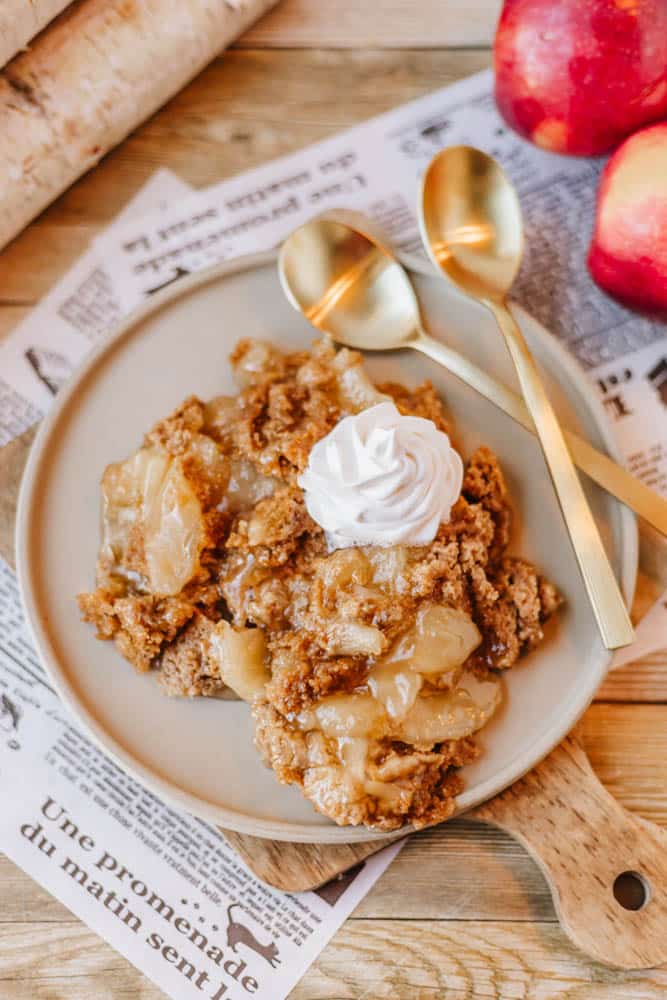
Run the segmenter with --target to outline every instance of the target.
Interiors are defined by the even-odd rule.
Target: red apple
[[[497,31],[494,50],[497,105],[511,127],[541,147],[555,152],[582,155],[598,155],[611,149],[627,135],[646,124],[667,116],[667,0],[505,0]]]
[[[667,122],[648,127],[628,138],[611,157],[602,174],[598,197],[595,232],[589,252],[588,263],[593,278],[604,289],[626,303],[651,311],[667,311]]]

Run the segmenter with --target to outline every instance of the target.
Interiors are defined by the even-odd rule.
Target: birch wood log
[[[0,5],[0,66],[2,66],[17,53],[26,47],[27,43],[34,37],[55,17],[68,6],[71,0],[4,0]]]
[[[169,99],[277,0],[88,0],[73,5],[51,28],[40,36],[33,48],[10,63],[0,76],[0,248],[21,231],[30,220],[131,131]]]

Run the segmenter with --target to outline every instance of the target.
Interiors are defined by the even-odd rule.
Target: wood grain
[[[421,0],[417,3],[400,0],[377,0],[373,3],[360,3],[356,0],[338,0],[334,5],[310,0],[283,0],[277,9],[248,33],[239,44],[286,48],[324,46],[331,48],[402,48],[419,47],[428,48],[486,46],[491,45],[498,15],[502,5],[501,0]]]
[[[221,830],[229,843],[256,875],[265,882],[284,891],[297,892],[318,888],[388,845],[396,838],[390,838],[366,843],[343,845],[326,845],[282,842],[240,834],[225,829]]]
[[[639,980],[631,974],[615,972],[583,959],[567,943],[559,928],[554,925],[485,922],[482,926],[465,922],[379,921],[352,920],[345,925],[292,995],[291,1000],[350,998],[357,1000],[495,1000],[556,1000],[653,1000],[666,995],[667,970],[649,970]]]
[[[0,342],[10,334],[16,325],[22,321],[28,314],[31,310],[31,305],[24,306],[0,304]]]
[[[653,969],[638,975],[612,970],[586,960],[568,944],[557,925],[538,923],[445,921],[352,919],[343,926],[291,994],[291,1000],[663,1000],[667,990],[667,969]],[[165,995],[81,923],[73,921],[60,924],[16,922],[4,937],[0,960],[0,995],[3,1000],[128,1000],[158,1000]]]
[[[523,847],[498,830],[465,817],[413,836],[367,898],[362,902],[357,913],[367,917],[388,917],[396,914],[396,899],[401,899],[401,914],[408,918],[437,918],[483,920],[504,918],[514,920],[555,920],[555,914],[544,878]],[[667,828],[667,705],[611,705],[598,702],[589,709],[583,719],[583,741],[600,780],[624,807]],[[663,671],[667,664],[667,654],[663,661]]]
[[[655,825],[629,814],[604,788],[594,774],[577,735],[573,734],[527,775],[502,793],[475,810],[474,817],[496,824],[517,838],[538,862],[547,879],[562,928],[573,943],[587,955],[605,964],[625,969],[642,969],[656,966],[667,961],[667,833]],[[650,899],[635,910],[622,907],[614,897],[613,888],[616,878],[626,872],[637,873],[645,880]]]
[[[597,695],[599,700],[628,703],[647,702],[667,702],[667,636],[664,649],[642,659],[611,672],[604,681]]]
[[[593,704],[584,718],[584,743],[591,765],[609,791],[623,806],[660,825],[667,827],[667,705]],[[663,656],[663,670],[667,669],[667,655]]]

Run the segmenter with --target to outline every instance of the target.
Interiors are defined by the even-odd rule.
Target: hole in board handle
[[[625,910],[636,911],[641,909],[649,902],[651,894],[650,884],[643,875],[635,871],[627,870],[618,875],[613,884],[613,893],[616,900]]]

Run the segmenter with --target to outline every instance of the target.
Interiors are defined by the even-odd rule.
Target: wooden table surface
[[[282,4],[245,38],[60,199],[2,254],[0,273],[0,338],[22,318],[158,166],[167,165],[194,185],[205,185],[301,146],[489,65],[498,0],[381,0],[366,5],[355,0],[282,0]],[[498,831],[461,819],[413,838],[295,989],[292,1000],[486,1000],[655,998],[667,996],[667,968],[628,974],[604,968],[574,952],[559,929],[547,887],[537,867],[518,844]],[[164,994],[7,859],[0,856],[0,1000],[156,1000]],[[625,806],[667,826],[667,655],[665,651],[611,674],[584,720],[586,746],[598,775]],[[643,578],[635,610],[641,611],[656,590]]]

